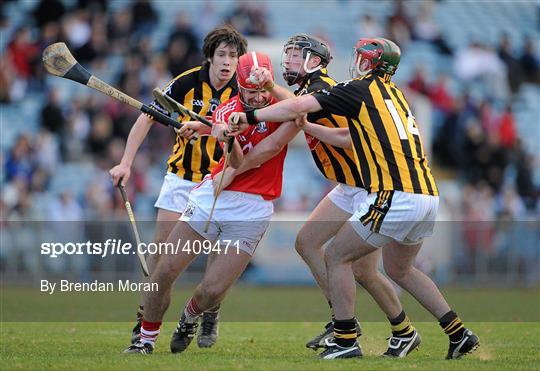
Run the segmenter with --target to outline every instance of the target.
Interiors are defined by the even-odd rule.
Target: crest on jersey
[[[256,131],[259,133],[264,133],[268,131],[268,128],[265,122],[259,122],[256,126]]]

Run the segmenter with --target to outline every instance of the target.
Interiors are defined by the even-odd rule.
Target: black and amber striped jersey
[[[329,89],[323,89],[313,95],[324,109],[334,114],[346,116],[349,120],[349,127],[357,165],[360,171],[365,188],[370,192],[397,190],[405,192],[429,195],[438,195],[438,191],[428,163],[415,120],[401,90],[391,81],[389,76],[380,76],[371,74],[364,77],[342,82]]]
[[[329,145],[306,133],[305,134],[306,140],[312,154],[314,160],[317,167],[326,178],[330,180],[356,187],[363,187],[360,174],[355,163],[354,152],[351,150]],[[308,75],[295,93],[297,96],[311,93],[323,89],[328,89],[336,84],[335,80],[328,76],[327,70],[323,68]],[[347,118],[342,116],[334,115],[323,110],[308,115],[308,121],[328,127],[333,128],[343,128],[348,126]]]
[[[209,65],[207,64],[186,71],[175,78],[164,88],[165,93],[191,110],[203,116],[211,116],[216,108],[223,102],[237,94],[238,90],[235,74],[228,84],[219,90],[214,89],[210,83],[209,76]],[[177,134],[172,152],[167,161],[168,171],[176,174],[184,179],[195,182],[200,182],[216,166],[222,155],[222,150],[214,137],[210,136],[202,136],[194,141],[187,140]],[[188,121],[192,120],[188,115],[181,115],[178,121]],[[152,105],[161,111],[165,111],[155,100]]]

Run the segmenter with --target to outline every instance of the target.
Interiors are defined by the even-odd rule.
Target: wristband
[[[249,125],[256,125],[259,123],[255,115],[255,111],[257,110],[250,110],[245,112],[246,114],[246,118]]]

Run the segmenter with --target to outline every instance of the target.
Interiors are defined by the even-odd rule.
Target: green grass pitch
[[[168,343],[175,325],[174,318],[191,291],[185,289],[177,291],[153,356],[121,355],[122,350],[128,345],[132,323],[126,322],[132,315],[137,296],[98,299],[90,297],[93,303],[98,302],[93,308],[116,312],[122,308],[118,316],[124,316],[123,322],[109,316],[103,321],[71,322],[72,307],[81,308],[90,302],[65,301],[46,302],[40,307],[39,296],[34,296],[35,290],[8,289],[2,291],[2,315],[0,345],[0,362],[2,369],[78,369],[154,369],[313,370],[336,369],[393,370],[480,370],[537,369],[540,361],[540,323],[537,318],[538,290],[495,290],[491,293],[499,299],[500,307],[527,322],[501,322],[484,314],[487,322],[480,321],[478,317],[493,304],[485,295],[487,290],[447,290],[446,295],[456,300],[460,299],[460,313],[466,312],[465,321],[481,338],[481,346],[475,353],[457,361],[444,361],[448,343],[438,325],[419,315],[423,310],[414,306],[410,298],[403,296],[404,307],[411,307],[412,318],[420,316],[414,323],[421,333],[423,341],[419,350],[400,360],[384,359],[379,356],[385,349],[389,328],[371,302],[360,290],[358,307],[361,321],[363,311],[369,321],[362,321],[364,335],[360,339],[365,354],[364,359],[323,361],[316,358],[316,353],[304,347],[306,341],[321,331],[323,322],[308,322],[320,315],[324,317],[327,311],[315,288],[259,288],[237,287],[230,294],[223,306],[223,316],[218,343],[212,349],[199,349],[194,342],[184,354],[169,354]],[[260,317],[260,321],[240,322],[242,311],[262,311],[265,306],[266,316]],[[53,322],[39,316],[40,311],[57,312],[55,319],[65,317],[64,322]],[[315,312],[305,311],[311,305],[316,306]],[[275,316],[282,316],[283,320],[270,322]],[[274,307],[264,302],[262,298],[269,298]],[[305,322],[298,318],[304,310]],[[495,312],[500,316],[505,316],[504,312]],[[246,312],[245,318],[253,320]]]

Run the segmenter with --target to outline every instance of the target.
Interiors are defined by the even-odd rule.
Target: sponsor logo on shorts
[[[187,218],[191,218],[193,216],[196,206],[194,203],[190,202],[189,201],[183,213],[183,216]]]

